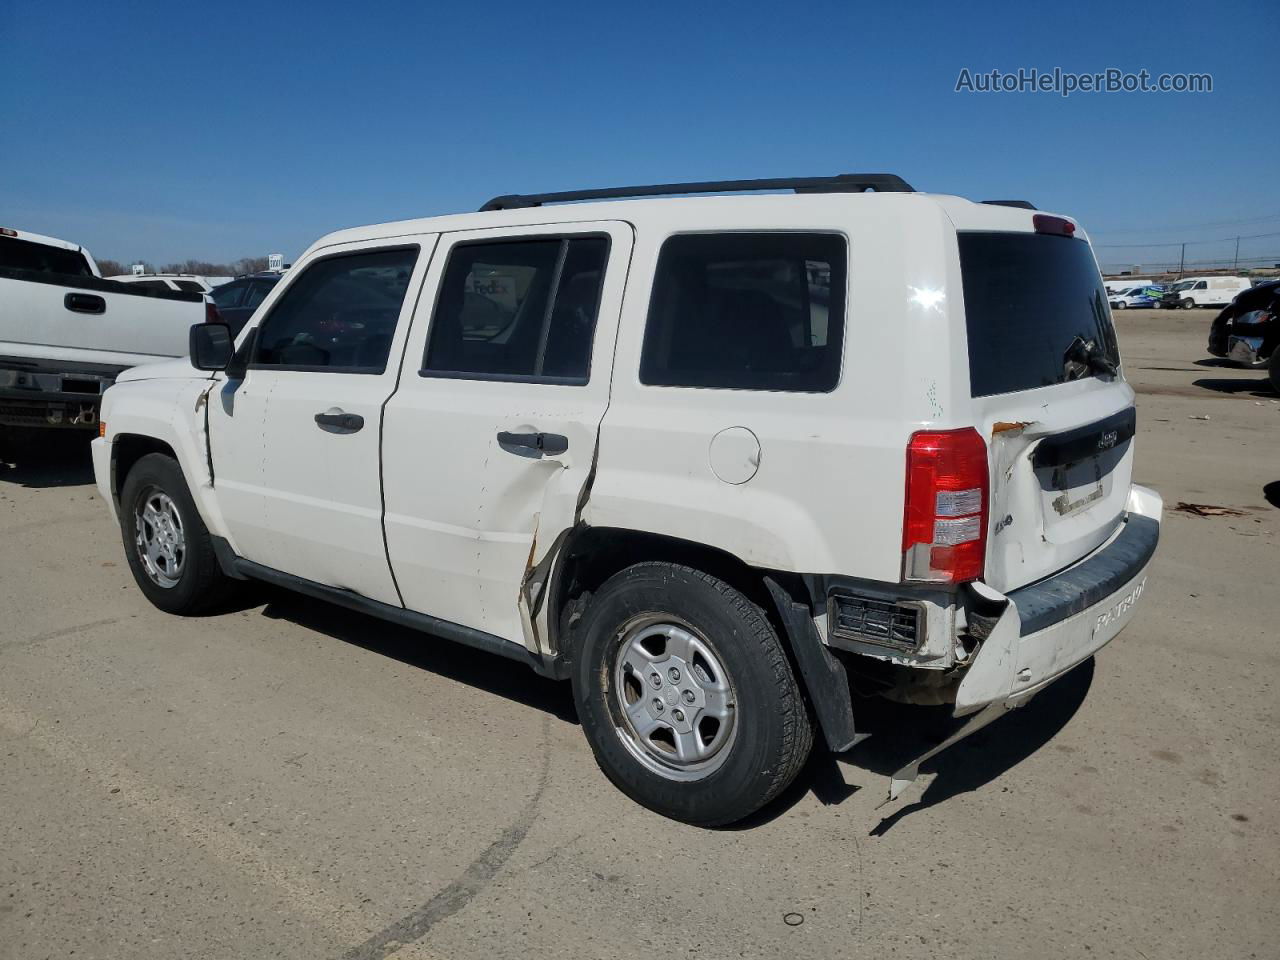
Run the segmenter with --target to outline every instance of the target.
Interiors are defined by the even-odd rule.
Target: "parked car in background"
[[[1153,308],[1157,306],[1165,288],[1161,285],[1153,284],[1144,286],[1136,286],[1111,294],[1109,298],[1110,306],[1114,309],[1141,308]]]
[[[1268,369],[1271,386],[1280,393],[1280,288],[1280,280],[1272,280],[1242,292],[1213,320],[1208,340],[1208,353],[1241,366]]]
[[[1228,305],[1241,291],[1250,289],[1251,283],[1247,278],[1236,276],[1189,277],[1172,284],[1160,298],[1160,306],[1167,308],[1187,308]]]
[[[263,272],[238,278],[211,291],[210,296],[221,318],[230,328],[233,337],[237,335],[256,309],[280,280],[283,274],[278,272]]]
[[[205,278],[187,274],[125,274],[106,278],[118,282],[137,286],[144,289],[163,290],[172,290],[205,294],[214,288]]]
[[[23,427],[96,429],[101,393],[128,367],[186,354],[189,325],[207,316],[202,294],[173,289],[151,289],[138,284],[127,285],[100,277],[96,263],[86,250],[73,243],[8,228],[0,228],[0,428]]]
[[[1156,282],[1148,278],[1136,277],[1121,277],[1104,281],[1104,289],[1108,295],[1116,294],[1139,287],[1152,285]]]
[[[921,761],[1028,700],[1112,640],[1134,616],[1160,532],[1161,497],[1134,482],[1135,392],[1126,382],[1094,252],[1074,220],[1028,209],[917,193],[895,175],[636,187],[491,199],[480,212],[344,230],[318,240],[274,289],[235,342],[221,323],[193,326],[190,359],[135,369],[107,393],[104,434],[92,443],[96,484],[120,523],[123,549],[139,590],[159,609],[182,615],[209,609],[245,578],[267,581],[423,631],[516,660],[547,676],[570,680],[581,726],[605,774],[625,793],[665,815],[705,826],[739,821],[779,794],[804,766],[816,729],[836,752],[858,743],[852,684],[903,702],[951,705],[964,723],[949,739],[894,774],[893,797],[913,779]],[[689,195],[791,189],[796,195],[693,197]]]

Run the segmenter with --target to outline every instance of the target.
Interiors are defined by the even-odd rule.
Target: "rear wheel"
[[[666,816],[701,826],[723,825],[746,817],[773,799],[793,780],[810,752],[813,734],[800,690],[777,635],[762,610],[729,584],[687,566],[643,562],[614,575],[593,597],[579,625],[580,638],[572,679],[575,699],[585,734],[603,771],[628,797]]]
[[[221,571],[212,547],[212,539],[197,510],[178,463],[164,454],[148,454],[137,461],[125,479],[119,505],[123,543],[131,572],[140,589],[157,608],[176,614],[198,614],[219,606],[227,600],[238,584]]]

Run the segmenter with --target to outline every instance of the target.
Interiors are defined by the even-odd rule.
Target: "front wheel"
[[[1127,308],[1127,304],[1122,301],[1114,304],[1113,309],[1123,310]]]
[[[652,562],[634,565],[613,576],[592,599],[578,627],[580,639],[571,680],[582,726],[601,769],[617,787],[636,801],[668,817],[701,826],[717,826],[743,819],[773,799],[793,780],[811,751],[813,732],[800,689],[778,636],[762,610],[728,583],[686,566]]]
[[[225,602],[237,584],[223,573],[214,554],[211,537],[199,514],[178,464],[170,457],[160,454],[148,454],[137,461],[127,475],[120,495],[121,532],[128,563],[137,585],[152,604],[168,613],[201,614]]]
[[[1196,307],[1196,304],[1194,300],[1190,298],[1186,298],[1182,301],[1182,305],[1184,309],[1192,309]]]

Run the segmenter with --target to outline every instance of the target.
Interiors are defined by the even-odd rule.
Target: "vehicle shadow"
[[[1228,394],[1236,394],[1248,392],[1257,397],[1274,397],[1276,392],[1271,389],[1269,380],[1265,376],[1260,379],[1217,379],[1203,378],[1193,381],[1193,385],[1216,392]]]
[[[976,790],[1008,771],[1047,744],[1073,717],[1085,700],[1094,678],[1095,660],[1090,658],[1040,693],[1026,705],[1009,713],[928,761],[921,769],[937,774],[920,798],[890,813],[870,833],[875,836],[883,835],[905,817],[961,794]],[[962,722],[948,717],[949,723],[928,739],[921,738],[909,751],[901,749],[911,738],[870,737],[859,756],[851,756],[852,761],[888,776],[916,756],[937,744]],[[904,716],[895,722],[906,723]]]
[[[266,600],[263,616],[285,620],[416,668],[428,671],[545,712],[567,723],[577,724],[578,720],[569,685],[540,676],[521,663],[339,606],[262,584],[259,602]]]
[[[983,786],[1009,770],[1047,744],[1069,722],[1084,701],[1094,677],[1094,660],[1090,658],[1022,706],[947,749],[924,764],[921,771],[937,774],[920,798],[892,812],[869,833],[881,836],[908,815]],[[838,805],[862,788],[845,780],[844,765],[886,777],[882,788],[888,793],[887,778],[910,761],[945,740],[965,720],[952,717],[950,706],[928,707],[893,703],[876,697],[854,702],[859,732],[870,734],[869,738],[845,754],[832,754],[821,742],[821,733],[808,763],[792,785],[761,811],[723,830],[745,830],[773,821],[811,792],[824,805]]]
[[[91,484],[94,480],[89,443],[91,436],[78,430],[25,430],[5,427],[0,429],[0,481],[31,488],[48,488]]]
[[[540,710],[570,725],[579,723],[569,684],[540,677],[522,664],[342,607],[261,584],[262,616],[284,620],[400,662]],[[909,761],[941,742],[964,721],[951,717],[951,708],[895,704],[877,697],[857,701],[858,729],[872,736],[849,752],[837,755],[826,749],[817,730],[814,750],[797,779],[766,807],[742,821],[722,828],[729,831],[748,830],[778,818],[811,792],[825,806],[840,804],[863,787],[847,782],[844,765],[887,777]],[[1047,744],[1070,720],[1085,699],[1094,677],[1092,658],[1042,692],[1024,706],[956,744],[925,764],[922,771],[937,773],[920,799],[893,812],[870,832],[881,835],[906,816],[989,783]]]
[[[1272,481],[1263,486],[1263,496],[1269,504],[1274,507],[1280,508],[1280,481]]]

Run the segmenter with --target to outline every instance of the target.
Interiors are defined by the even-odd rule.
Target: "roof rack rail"
[[[1029,202],[1024,200],[985,200],[980,203],[991,205],[997,205],[1032,210],[1038,210],[1035,206]]]
[[[550,203],[710,193],[721,193],[778,190],[792,190],[797,193],[892,192],[916,192],[905,180],[895,174],[843,174],[829,177],[787,178],[657,184],[535,194],[517,194],[494,197],[481,207],[481,211],[489,211],[535,207]]]

